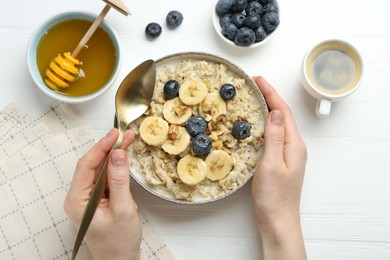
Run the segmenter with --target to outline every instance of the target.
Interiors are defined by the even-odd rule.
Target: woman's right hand
[[[124,135],[121,149],[117,149],[110,152],[119,135],[118,129],[112,129],[105,137],[100,140],[78,161],[68,193],[64,202],[64,207],[65,211],[77,229],[80,225],[84,212],[89,200],[98,175],[106,157],[109,156],[107,164],[107,182],[108,192],[104,193],[99,203],[91,223],[85,236],[85,240],[95,260],[106,259],[118,259],[137,260],[140,258],[140,247],[142,236],[141,224],[139,220],[137,212],[138,208],[134,200],[130,190],[130,184],[129,165],[126,152],[127,147],[133,142],[134,138],[133,132],[129,130]]]

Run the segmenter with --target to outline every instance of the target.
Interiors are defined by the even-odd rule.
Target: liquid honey
[[[93,93],[105,85],[112,75],[114,70],[116,58],[116,52],[115,47],[108,33],[99,27],[94,33],[88,42],[86,47],[82,49],[77,58],[83,64],[79,67],[84,73],[86,77],[81,77],[76,81],[71,83],[69,88],[61,89],[59,92],[65,95],[74,96],[84,96]],[[59,23],[51,28],[42,38],[37,49],[37,63],[39,71],[43,79],[46,77],[45,72],[51,62],[56,56],[65,52],[72,52],[93,22],[79,19],[73,19]]]

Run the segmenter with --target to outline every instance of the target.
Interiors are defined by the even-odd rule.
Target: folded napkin
[[[83,124],[76,112],[68,104],[58,103],[52,106],[39,116],[32,118],[18,106],[14,103],[10,103],[0,113],[0,259],[69,259],[70,254],[77,231],[73,226],[63,210],[63,203],[78,159],[88,151],[95,142],[92,134]],[[143,236],[141,247],[141,259],[176,259],[163,240],[142,212],[139,210],[140,219],[142,224]],[[84,242],[80,249],[77,259],[92,259],[91,254]]]

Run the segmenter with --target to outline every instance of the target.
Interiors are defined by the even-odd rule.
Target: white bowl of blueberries
[[[280,13],[279,6],[276,0],[217,0],[212,15],[214,28],[220,37],[228,44],[236,47],[245,48],[254,48],[262,45],[270,40],[278,28],[280,21],[279,17]]]

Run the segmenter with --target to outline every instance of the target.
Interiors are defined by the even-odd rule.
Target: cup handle
[[[316,110],[316,115],[319,117],[324,118],[330,115],[331,108],[332,102],[331,100],[327,99],[320,99],[317,101]]]

